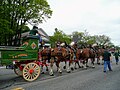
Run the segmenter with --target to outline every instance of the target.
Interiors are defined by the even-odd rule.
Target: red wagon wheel
[[[35,63],[28,63],[28,65],[27,63],[23,69],[23,78],[28,81],[33,81],[37,79],[39,77],[40,73],[40,66]]]
[[[20,70],[20,68],[16,65],[13,66],[15,67],[14,70],[15,74],[19,75],[17,76],[22,76],[23,74],[22,70]]]

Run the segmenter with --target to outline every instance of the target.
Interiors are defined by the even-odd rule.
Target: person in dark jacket
[[[119,60],[119,56],[120,56],[119,52],[116,50],[114,54],[116,62],[116,65],[118,65]]]
[[[108,71],[107,70],[107,66],[110,72],[111,70],[112,72],[111,64],[110,59],[111,61],[111,54],[106,48],[103,54],[104,66],[104,72]]]
[[[38,27],[37,26],[33,26],[33,28],[34,29],[30,30],[29,35],[34,35],[38,34],[39,42],[41,45],[41,47],[43,43],[42,38],[41,36],[45,37],[47,37],[43,35],[38,32]]]

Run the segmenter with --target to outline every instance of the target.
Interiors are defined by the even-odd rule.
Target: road
[[[32,82],[27,82],[21,77],[16,76],[12,70],[8,70],[4,69],[5,68],[0,69],[0,90],[10,90],[14,89],[17,90],[17,88],[22,88],[24,90],[120,90],[120,62],[119,65],[116,65],[114,61],[112,61],[112,65],[113,71],[107,71],[105,74],[103,71],[103,65],[98,65],[96,64],[94,69],[90,67],[86,70],[80,69],[75,70],[70,73],[66,73],[64,70],[62,75],[58,74],[55,70],[55,75],[53,76],[49,76],[48,72],[44,73],[46,74],[41,74],[38,79]]]

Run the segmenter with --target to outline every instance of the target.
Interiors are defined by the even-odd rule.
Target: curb
[[[0,69],[5,68],[7,67],[5,66],[0,66]]]

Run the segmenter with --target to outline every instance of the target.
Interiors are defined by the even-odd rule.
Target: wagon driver
[[[43,44],[42,37],[40,36],[47,37],[43,35],[38,32],[38,27],[37,26],[33,26],[33,28],[34,29],[30,30],[29,35],[34,35],[38,34],[39,42],[41,45],[42,47]]]

